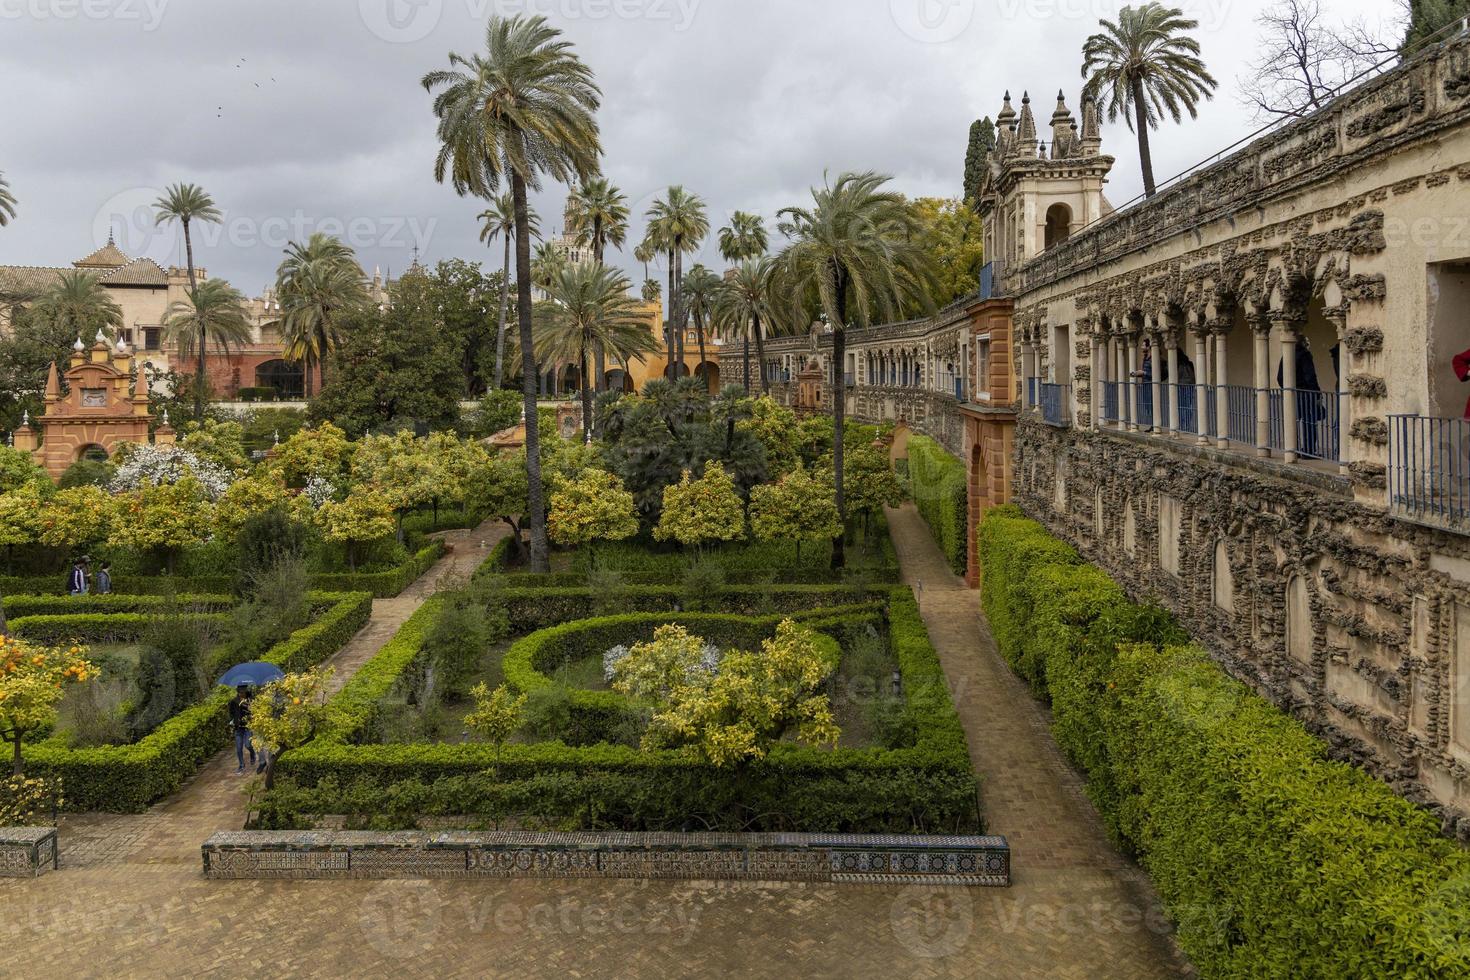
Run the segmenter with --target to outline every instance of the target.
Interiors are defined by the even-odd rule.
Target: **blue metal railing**
[[[1070,400],[1071,386],[1066,384],[1041,383],[1040,388],[1040,404],[1043,420],[1049,424],[1057,426],[1066,426],[1070,424]]]
[[[1403,415],[1389,415],[1389,503],[1391,512],[1417,521],[1459,530],[1470,529],[1470,420]]]
[[[1120,412],[1120,384],[1116,382],[1102,382],[1101,416],[1103,421],[1110,422],[1118,422],[1122,420]]]
[[[1228,423],[1226,438],[1233,442],[1253,447],[1256,442],[1256,392],[1254,388],[1238,385],[1226,385],[1225,389],[1227,402],[1227,419]]]
[[[1296,404],[1297,424],[1296,451],[1300,457],[1335,462],[1341,462],[1341,409],[1342,397],[1336,392],[1311,391],[1297,389],[1287,392],[1287,396],[1294,398]]]
[[[1039,391],[1040,379],[1036,377],[1031,377],[1026,379],[1026,404],[1031,407],[1036,407],[1039,403]]]
[[[956,377],[953,382],[954,386],[954,392],[956,400],[962,403],[965,402],[965,378]]]
[[[1284,423],[1282,393],[1282,389],[1269,389],[1267,393],[1268,421],[1267,431],[1268,435],[1267,447],[1274,451],[1280,451],[1284,449]]]

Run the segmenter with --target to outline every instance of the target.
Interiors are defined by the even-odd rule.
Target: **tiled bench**
[[[795,881],[842,883],[924,883],[1003,887],[1011,883],[1008,841],[1002,836],[952,836],[755,834],[456,832],[246,832],[215,833],[202,847],[203,874],[212,879],[431,878],[456,877],[513,878],[614,878]]]
[[[20,827],[16,828],[0,828],[0,877],[35,877],[57,866],[57,830],[53,827]]]

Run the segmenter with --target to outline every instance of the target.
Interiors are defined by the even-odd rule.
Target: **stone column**
[[[1269,456],[1269,393],[1270,383],[1269,360],[1269,342],[1270,322],[1269,315],[1264,313],[1253,313],[1247,317],[1253,333],[1253,378],[1256,409],[1256,456]]]
[[[1127,406],[1128,392],[1127,359],[1126,344],[1122,337],[1115,334],[1110,339],[1113,350],[1113,380],[1117,387],[1116,411],[1118,418],[1115,424],[1120,429],[1125,428],[1128,416]]]
[[[1298,459],[1298,418],[1296,393],[1297,379],[1295,357],[1299,334],[1297,330],[1298,322],[1283,312],[1274,318],[1281,326],[1281,369],[1283,445],[1283,458],[1288,464]]]
[[[1021,344],[1022,390],[1022,410],[1029,410],[1034,407],[1031,401],[1031,381],[1035,373],[1035,353],[1033,343],[1028,339],[1024,339]]]
[[[1136,375],[1138,371],[1140,342],[1138,333],[1132,333],[1127,338],[1128,413],[1128,431],[1138,431],[1138,394],[1139,386]]]
[[[1214,337],[1215,354],[1212,379],[1216,392],[1216,446],[1221,449],[1229,448],[1229,414],[1227,346],[1230,321],[1225,319],[1218,319],[1211,324],[1211,331]]]
[[[1102,401],[1102,387],[1104,374],[1102,338],[1094,332],[1090,337],[1090,361],[1089,365],[1090,389],[1089,405],[1090,415],[1090,428],[1095,431],[1099,429]]]
[[[1348,465],[1349,459],[1350,400],[1346,393],[1347,362],[1349,354],[1344,343],[1349,309],[1349,304],[1345,302],[1342,306],[1324,309],[1324,314],[1329,323],[1334,327],[1338,350],[1336,388],[1336,403],[1334,415],[1336,423],[1340,472],[1345,476],[1349,473]]]
[[[1196,322],[1192,333],[1194,341],[1195,383],[1195,402],[1196,406],[1195,419],[1197,443],[1204,446],[1208,443],[1208,423],[1207,419],[1208,403],[1206,394],[1210,371],[1205,325],[1201,322]]]
[[[1170,409],[1170,423],[1176,431],[1183,431],[1182,420],[1180,413],[1180,397],[1178,336],[1176,331],[1171,329],[1165,340],[1168,360],[1169,384],[1168,400]]]
[[[1156,332],[1150,335],[1150,376],[1148,380],[1151,387],[1151,402],[1152,406],[1151,431],[1156,434],[1162,433],[1161,419],[1163,414],[1162,387],[1163,360],[1162,335]]]

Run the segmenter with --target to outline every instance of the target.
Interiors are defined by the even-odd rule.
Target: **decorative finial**
[[[80,336],[78,337],[73,345],[73,351],[81,352],[85,350],[85,346]]]
[[[169,420],[167,408],[163,408],[161,414],[161,425],[165,426],[169,426]]]
[[[1022,100],[1023,104],[1030,104],[1029,91],[1023,91],[1023,98]]]
[[[29,417],[28,409],[23,411],[22,423],[22,427],[28,427],[30,422]]]
[[[279,430],[275,429],[273,435],[273,444],[278,446],[280,442],[279,435]]]
[[[95,342],[105,344],[106,342],[106,337],[103,329],[99,328],[95,338]]]

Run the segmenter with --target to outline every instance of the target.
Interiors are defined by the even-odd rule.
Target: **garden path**
[[[973,593],[963,592],[911,507],[889,515],[906,577],[924,583],[923,612],[955,690],[977,768],[984,774],[992,829],[1010,837],[1016,849],[1016,885],[1009,889],[980,889],[654,881],[205,881],[200,874],[200,844],[211,832],[240,826],[245,804],[230,754],[221,753],[180,791],[142,815],[66,815],[60,828],[63,868],[34,881],[0,881],[7,912],[0,922],[0,974],[53,977],[208,974],[234,977],[386,975],[413,977],[555,976],[868,977],[1144,978],[1179,975],[1180,966],[1157,928],[1157,905],[1141,875],[1112,853],[1076,778],[1050,742],[1044,714],[996,656]],[[375,602],[372,621],[332,660],[342,680],[369,658],[428,595],[477,563],[494,531],[484,528],[452,536],[456,550],[399,598]]]

